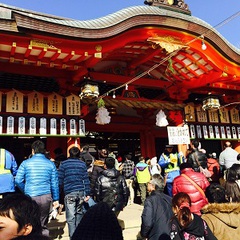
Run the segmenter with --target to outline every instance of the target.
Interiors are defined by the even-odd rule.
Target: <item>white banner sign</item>
[[[79,121],[79,135],[81,136],[85,136],[85,120],[81,119]]]
[[[52,135],[56,135],[57,133],[57,122],[55,118],[51,118],[50,121],[50,134]]]
[[[76,135],[77,133],[76,128],[77,130],[76,125],[76,120],[74,119],[70,119],[70,135]]]
[[[60,134],[62,135],[66,135],[67,133],[67,124],[66,119],[62,118],[60,121]]]
[[[226,128],[227,138],[231,139],[232,138],[231,131],[230,127],[228,125]]]
[[[215,134],[216,138],[220,138],[220,135],[219,126],[215,126],[214,129],[215,127]]]
[[[214,138],[214,133],[213,126],[211,125],[209,125],[209,134],[210,138]]]
[[[236,128],[235,126],[232,126],[232,134],[234,139],[237,139],[237,135]]]
[[[18,134],[25,134],[25,117],[19,117],[18,122]]]
[[[224,126],[222,126],[220,127],[221,133],[221,138],[226,138],[225,130]]]
[[[41,135],[46,135],[47,133],[47,119],[42,117],[41,119],[40,117],[40,131],[39,131]]]
[[[169,144],[175,145],[182,144],[190,144],[189,129],[187,125],[183,126],[185,127],[167,127],[168,134]]]
[[[7,118],[7,134],[14,134],[14,117],[10,116]]]
[[[194,125],[190,125],[190,137],[194,139],[195,138],[196,138],[195,126]]]
[[[201,140],[202,136],[201,126],[199,125],[196,126],[197,130],[197,138],[200,138]]]
[[[208,137],[208,130],[206,125],[203,125],[203,135],[206,140]]]
[[[29,120],[29,134],[36,134],[36,118],[35,117],[31,117]]]
[[[240,127],[237,127],[237,132],[239,140],[240,138]]]

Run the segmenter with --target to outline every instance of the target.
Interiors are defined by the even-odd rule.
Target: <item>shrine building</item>
[[[189,139],[199,138],[206,151],[221,153],[224,141],[231,141],[235,149],[240,150],[240,121],[239,117],[240,103],[240,50],[230,43],[212,26],[191,14],[190,6],[182,0],[171,1],[147,0],[142,5],[127,8],[98,19],[83,21],[45,14],[2,4],[0,6],[0,145],[13,153],[19,162],[28,157],[32,141],[42,139],[46,144],[47,149],[51,154],[55,148],[60,147],[66,151],[70,146],[88,143],[92,150],[103,147],[109,148],[117,155],[129,152],[136,156],[142,155],[146,157],[159,156],[167,143],[178,145],[180,150],[186,150]]]

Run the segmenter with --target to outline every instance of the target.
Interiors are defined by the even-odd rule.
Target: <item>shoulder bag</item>
[[[207,203],[208,201],[204,192],[202,188],[195,182],[189,177],[185,174],[181,174],[181,176],[182,176],[188,180],[190,182],[191,182],[194,187],[201,193],[203,197],[206,201]]]

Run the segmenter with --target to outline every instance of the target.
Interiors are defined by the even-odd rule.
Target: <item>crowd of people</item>
[[[207,154],[198,140],[194,139],[188,152],[184,155],[178,152],[175,146],[166,145],[164,150],[159,159],[155,156],[151,158],[139,156],[137,163],[133,160],[133,156],[129,153],[122,156],[117,156],[106,148],[99,149],[94,157],[89,151],[89,146],[71,147],[67,158],[60,148],[55,149],[55,159],[50,158],[46,151],[44,143],[39,140],[32,143],[32,154],[18,166],[13,155],[5,149],[0,149],[0,211],[0,239],[8,240],[13,239],[50,239],[48,227],[50,213],[54,211],[60,214],[64,206],[70,240],[103,240],[123,239],[122,230],[118,221],[118,215],[127,206],[135,203],[143,205],[141,220],[141,228],[137,239],[160,240],[189,240],[200,239],[213,240],[217,239],[224,240],[233,238],[238,239],[240,232],[240,154],[232,148],[231,143],[227,140],[218,160],[216,153]]]

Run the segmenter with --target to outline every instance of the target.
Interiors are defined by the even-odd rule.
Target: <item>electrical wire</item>
[[[240,102],[234,102],[227,104],[220,107],[220,109],[223,108],[227,107],[231,105],[236,105],[240,104]]]

